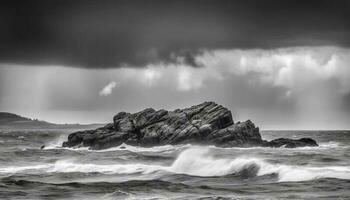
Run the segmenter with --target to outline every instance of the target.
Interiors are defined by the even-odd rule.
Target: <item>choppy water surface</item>
[[[84,149],[76,149],[60,148],[61,142],[67,138],[68,132],[60,131],[0,131],[0,199],[130,199],[350,199],[350,131],[262,131],[262,137],[269,140],[280,137],[298,138],[303,137],[313,137],[321,146],[291,149],[281,148],[218,148],[211,146],[194,146],[190,145],[174,146],[169,145],[151,148],[134,147],[125,145],[105,150],[95,151]],[[46,144],[45,150],[40,150],[40,146]]]

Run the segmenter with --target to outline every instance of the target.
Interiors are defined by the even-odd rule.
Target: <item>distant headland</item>
[[[96,128],[103,125],[104,124],[83,124],[85,125],[79,124],[57,124],[44,121],[36,119],[32,119],[15,114],[7,112],[0,112],[0,130],[4,130],[33,129],[91,129]]]

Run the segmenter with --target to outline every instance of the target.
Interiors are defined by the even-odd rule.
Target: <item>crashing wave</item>
[[[227,158],[218,158],[213,155],[208,147],[192,147],[182,151],[172,165],[168,166],[135,163],[137,164],[91,164],[79,163],[75,161],[64,160],[51,164],[28,166],[13,166],[0,168],[0,173],[21,173],[37,171],[39,173],[45,172],[50,173],[68,173],[72,172],[112,174],[134,174],[138,173],[143,174],[150,174],[160,171],[177,174],[184,174],[194,176],[210,177],[213,176],[224,176],[232,174],[237,174],[245,170],[255,170],[255,176],[262,176],[270,174],[277,174],[279,182],[300,181],[305,181],[324,178],[350,179],[350,167],[346,166],[329,166],[325,167],[303,166],[298,166],[279,164],[272,164],[267,162],[260,158],[252,157],[238,157],[233,159]]]

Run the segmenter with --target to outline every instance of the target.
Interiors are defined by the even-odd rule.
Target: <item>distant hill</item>
[[[103,126],[105,124],[90,124],[86,125],[76,124],[56,124],[40,120],[27,118],[16,114],[5,112],[0,112],[0,129],[4,130],[4,129],[8,130],[9,129],[95,129],[95,128]]]

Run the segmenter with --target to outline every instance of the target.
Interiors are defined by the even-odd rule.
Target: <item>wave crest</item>
[[[221,176],[238,173],[248,169],[248,170],[257,169],[256,175],[261,176],[271,174],[278,174],[278,181],[282,182],[297,181],[305,181],[322,178],[350,179],[350,167],[346,166],[334,166],[322,167],[302,166],[298,166],[278,164],[272,164],[267,162],[260,158],[251,158],[239,157],[234,159],[218,158],[213,157],[208,148],[192,148],[186,150],[180,154],[176,161],[171,165],[171,170],[176,173],[182,173],[190,175],[203,176]]]
[[[305,181],[322,178],[350,179],[350,166],[329,166],[325,167],[303,166],[298,166],[279,164],[272,164],[260,158],[255,157],[251,158],[246,157],[228,158],[219,158],[214,155],[208,147],[191,147],[181,152],[172,165],[168,166],[144,164],[139,163],[131,164],[91,164],[79,163],[75,161],[57,161],[56,163],[30,166],[13,166],[0,168],[0,173],[40,173],[44,172],[51,173],[68,173],[73,172],[90,173],[94,172],[106,174],[137,174],[135,173],[146,174],[155,173],[159,171],[178,174],[184,174],[194,176],[201,176],[205,177],[216,176],[224,176],[232,174],[238,174],[246,170],[255,170],[251,173],[255,176],[261,176],[271,174],[277,174],[279,182],[298,181]]]

